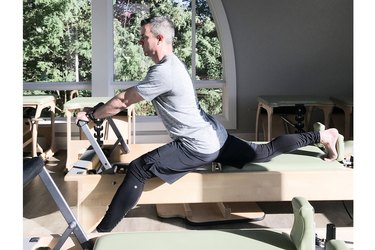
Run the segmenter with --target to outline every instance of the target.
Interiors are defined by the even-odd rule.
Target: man
[[[327,160],[335,160],[337,156],[335,145],[339,135],[337,129],[330,129],[320,132],[311,132],[283,135],[265,144],[257,144],[245,141],[228,134],[225,128],[214,118],[203,111],[199,106],[191,79],[184,65],[173,52],[174,25],[167,17],[153,17],[142,21],[140,44],[143,49],[145,56],[149,56],[155,64],[150,67],[144,80],[137,85],[117,95],[99,108],[87,109],[77,114],[77,120],[100,119],[115,115],[129,106],[142,100],[151,101],[173,141],[138,158],[130,163],[124,180],[116,192],[104,217],[96,228],[98,232],[110,232],[120,221],[137,203],[142,193],[145,181],[150,178],[157,176],[169,183],[173,183],[187,173],[214,161],[240,168],[250,162],[265,162],[280,154],[292,151],[304,146],[317,143],[322,143],[328,151]]]

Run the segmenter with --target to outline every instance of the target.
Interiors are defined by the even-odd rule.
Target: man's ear
[[[160,35],[157,35],[157,38],[159,42],[165,41],[164,40],[164,36],[162,34],[158,34]]]

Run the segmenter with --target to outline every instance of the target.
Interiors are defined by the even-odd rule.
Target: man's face
[[[142,46],[144,53],[145,56],[149,56],[152,57],[155,53],[157,46],[157,45],[159,41],[158,37],[154,36],[154,34],[150,31],[151,27],[151,24],[147,24],[141,27],[141,37],[139,41],[139,44]]]

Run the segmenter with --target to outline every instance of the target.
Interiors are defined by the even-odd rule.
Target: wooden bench
[[[198,216],[209,216],[208,220],[218,220],[218,216],[223,220],[254,218],[251,209],[255,209],[255,216],[259,218],[263,214],[254,206],[254,202],[269,201],[291,201],[294,196],[302,196],[309,200],[353,200],[353,169],[345,167],[337,161],[327,162],[321,159],[323,152],[316,146],[306,146],[292,153],[278,156],[266,163],[248,164],[241,170],[228,166],[223,166],[223,170],[219,172],[209,170],[189,173],[171,185],[164,182],[156,177],[147,181],[142,196],[137,204],[156,204],[159,215],[163,217],[181,216],[198,223],[205,219]],[[85,230],[90,231],[94,229],[104,214],[115,192],[124,178],[124,174],[88,174],[85,170],[73,168],[65,175],[65,180],[77,182],[77,217]],[[161,145],[162,144],[130,144],[130,153],[119,155],[121,162],[128,163],[133,159]],[[194,212],[194,206],[203,204],[211,206],[215,204],[219,215],[211,216],[204,212],[201,206],[199,212]],[[238,213],[237,208],[243,211],[245,205],[249,213]]]

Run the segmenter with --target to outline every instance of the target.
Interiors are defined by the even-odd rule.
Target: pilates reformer
[[[196,240],[201,239],[200,232],[208,237],[231,239],[236,244],[243,247],[262,247],[258,249],[272,249],[273,243],[263,248],[267,237],[279,236],[278,242],[285,237],[271,232],[260,232],[252,230],[246,231],[238,230],[235,232],[222,232],[216,231],[165,233],[155,233],[155,235],[149,233],[123,234],[112,234],[98,238],[93,249],[97,250],[108,249],[120,249],[126,244],[131,247],[136,247],[139,239],[154,239],[162,240],[166,236],[169,240],[172,236],[178,239],[186,239],[186,237],[191,237]],[[86,224],[88,218],[84,218],[85,225],[81,226],[79,222],[80,218],[76,219],[58,189],[49,175],[45,167],[42,159],[35,157],[28,163],[24,165],[24,186],[32,180],[35,176],[39,175],[42,179],[58,206],[68,224],[67,228],[54,248],[59,250],[69,236],[74,233],[83,249],[91,249],[94,243],[85,235],[84,230],[92,230]],[[79,121],[78,125],[81,127],[86,136],[90,141],[93,150],[99,159],[100,164],[92,169],[83,169],[79,166],[75,166],[71,169],[70,174],[74,173],[75,176],[83,176],[98,178],[116,176],[112,174],[119,171],[116,165],[110,164],[103,150],[103,146],[98,137],[101,133],[100,122],[95,126],[99,126],[95,130],[96,134],[92,135],[91,131],[89,130],[87,122]],[[118,138],[115,143],[110,147],[109,154],[113,153],[116,146],[121,145],[121,149],[126,153],[132,152],[109,117],[108,121]],[[169,197],[174,204],[176,200],[186,199],[181,202],[199,202],[201,198],[190,197],[183,195]],[[145,204],[154,203],[171,203],[168,201],[156,201],[155,198],[159,199],[163,197],[151,194],[148,198],[141,199],[140,202]],[[290,244],[300,244],[285,238],[286,247],[280,249],[313,249],[315,248],[296,246]],[[163,186],[155,177],[146,187],[146,192],[150,189],[157,189]],[[209,170],[218,177],[223,174],[221,167],[215,165]],[[229,196],[220,198],[207,196],[204,201],[227,200]],[[188,182],[183,179],[182,182],[175,186],[177,193],[181,190],[180,186],[186,187]],[[82,215],[86,212],[92,216],[90,211],[77,207],[78,214]],[[242,242],[243,239],[237,236],[245,233],[249,233],[247,240]],[[225,249],[222,241],[214,249]],[[166,194],[162,187],[161,191],[157,191],[153,194]],[[226,214],[230,213],[226,207],[222,207],[223,213]],[[195,249],[206,249],[207,245],[203,244]],[[86,183],[83,185],[78,182],[78,187],[88,186],[92,185]],[[311,231],[307,241],[311,247]],[[201,173],[192,173],[193,179]],[[226,183],[222,182],[223,188],[226,189]],[[95,203],[101,203],[96,197]],[[77,198],[87,200],[87,197]],[[283,246],[275,245],[278,249]],[[97,186],[98,190],[104,186]],[[194,189],[190,189],[189,192],[194,192]],[[259,175],[254,178],[259,180]],[[292,235],[296,231],[292,229]],[[266,238],[263,234],[269,234]],[[212,185],[209,180],[208,186]],[[347,194],[349,198],[352,194]],[[290,199],[296,201],[294,197]],[[84,191],[86,194],[91,192]],[[103,197],[105,200],[109,197]],[[289,200],[286,196],[284,199]],[[92,224],[92,220],[88,224]],[[229,245],[233,246],[233,242]]]
[[[313,200],[353,200],[353,194],[353,169],[346,167],[339,161],[325,162],[320,158],[325,154],[318,146],[307,146],[292,153],[279,156],[268,163],[248,164],[241,170],[228,166],[222,166],[215,163],[188,174],[172,185],[165,183],[158,178],[152,178],[146,182],[144,191],[137,204],[156,204],[157,215],[164,218],[177,217],[185,218],[188,222],[195,224],[250,220],[262,220],[266,214],[257,206],[256,202],[269,201],[290,201],[295,195],[301,195]],[[132,160],[147,152],[159,147],[164,144],[121,144],[121,135],[117,133],[118,139],[114,145],[103,145],[97,138],[100,134],[100,128],[94,133],[88,129],[88,123],[80,121],[78,124],[91,142],[91,146],[87,149],[97,160],[91,160],[92,164],[88,164],[83,154],[68,172],[64,180],[77,182],[77,216],[86,230],[92,230],[98,222],[105,211],[119,184],[123,180],[127,165]],[[115,161],[111,164],[108,159],[118,152],[122,153],[120,161]],[[248,192],[232,193],[233,188],[244,190],[256,190],[256,192]],[[246,212],[238,216],[238,210]],[[120,151],[113,150],[116,146]],[[108,146],[111,150],[106,151]],[[111,126],[116,130],[115,125]],[[309,176],[308,181],[305,176]]]
[[[78,240],[80,245],[83,250],[100,250],[135,249],[139,250],[154,249],[180,249],[185,250],[194,249],[198,250],[209,249],[223,250],[226,249],[262,249],[266,250],[281,249],[289,250],[293,249],[300,250],[315,250],[317,245],[317,234],[315,233],[314,210],[308,200],[303,197],[293,197],[292,204],[294,218],[293,225],[289,233],[272,229],[249,229],[243,230],[239,229],[223,230],[196,230],[161,232],[139,232],[117,233],[105,234],[98,237],[89,239],[78,221],[73,214],[69,206],[45,167],[43,159],[39,157],[33,157],[23,165],[23,181],[24,187],[33,180],[36,176],[40,177],[54,200],[67,223],[68,227],[53,248],[53,250],[58,250],[62,248],[65,242],[73,233]],[[349,249],[343,240],[337,239],[334,234],[324,243],[327,250],[347,250]],[[49,247],[42,246],[35,249],[41,250],[52,249]],[[188,240],[191,244],[181,244],[181,242]],[[327,235],[333,233],[327,231]]]

